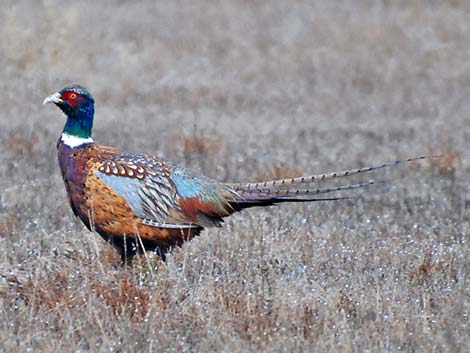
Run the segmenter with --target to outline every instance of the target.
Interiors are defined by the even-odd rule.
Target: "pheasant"
[[[71,85],[47,97],[42,104],[53,103],[60,108],[67,118],[62,134],[57,144],[59,165],[72,211],[85,225],[89,230],[94,230],[118,250],[124,263],[130,263],[134,254],[148,250],[156,251],[164,260],[168,251],[197,235],[206,227],[221,226],[223,218],[243,209],[256,206],[266,206],[286,202],[307,202],[343,199],[345,197],[334,197],[320,198],[321,194],[359,188],[373,184],[373,181],[330,188],[309,189],[304,186],[315,181],[340,178],[388,167],[403,162],[397,161],[375,166],[333,173],[251,183],[221,183],[193,172],[170,161],[144,153],[134,154],[120,152],[114,148],[96,144],[91,137],[94,117],[94,99],[86,89],[79,85]],[[405,161],[425,158],[417,157]]]

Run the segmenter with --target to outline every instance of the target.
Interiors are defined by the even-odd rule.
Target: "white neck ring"
[[[77,147],[81,145],[86,144],[92,143],[94,142],[92,138],[90,137],[86,138],[70,135],[66,133],[62,133],[61,137],[61,141],[66,145],[73,148],[73,147]]]

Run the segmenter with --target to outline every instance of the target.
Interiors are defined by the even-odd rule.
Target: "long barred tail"
[[[402,160],[397,160],[379,165],[330,173],[275,180],[250,183],[240,183],[226,184],[236,195],[230,205],[236,210],[240,210],[249,207],[270,205],[283,202],[299,202],[330,201],[335,200],[346,199],[349,197],[320,197],[320,194],[324,194],[356,189],[365,187],[379,183],[373,180],[359,183],[326,188],[304,188],[299,186],[319,181],[324,181],[356,175],[383,169],[405,163],[420,160],[441,157],[439,156],[421,156]]]

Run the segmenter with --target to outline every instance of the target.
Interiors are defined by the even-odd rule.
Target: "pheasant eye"
[[[72,99],[74,99],[78,96],[74,93],[72,93],[68,96]]]

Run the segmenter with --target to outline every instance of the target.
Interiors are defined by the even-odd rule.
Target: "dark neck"
[[[92,105],[87,107],[81,107],[65,112],[67,116],[67,120],[62,133],[81,138],[87,138],[91,137],[93,122],[94,109]]]

